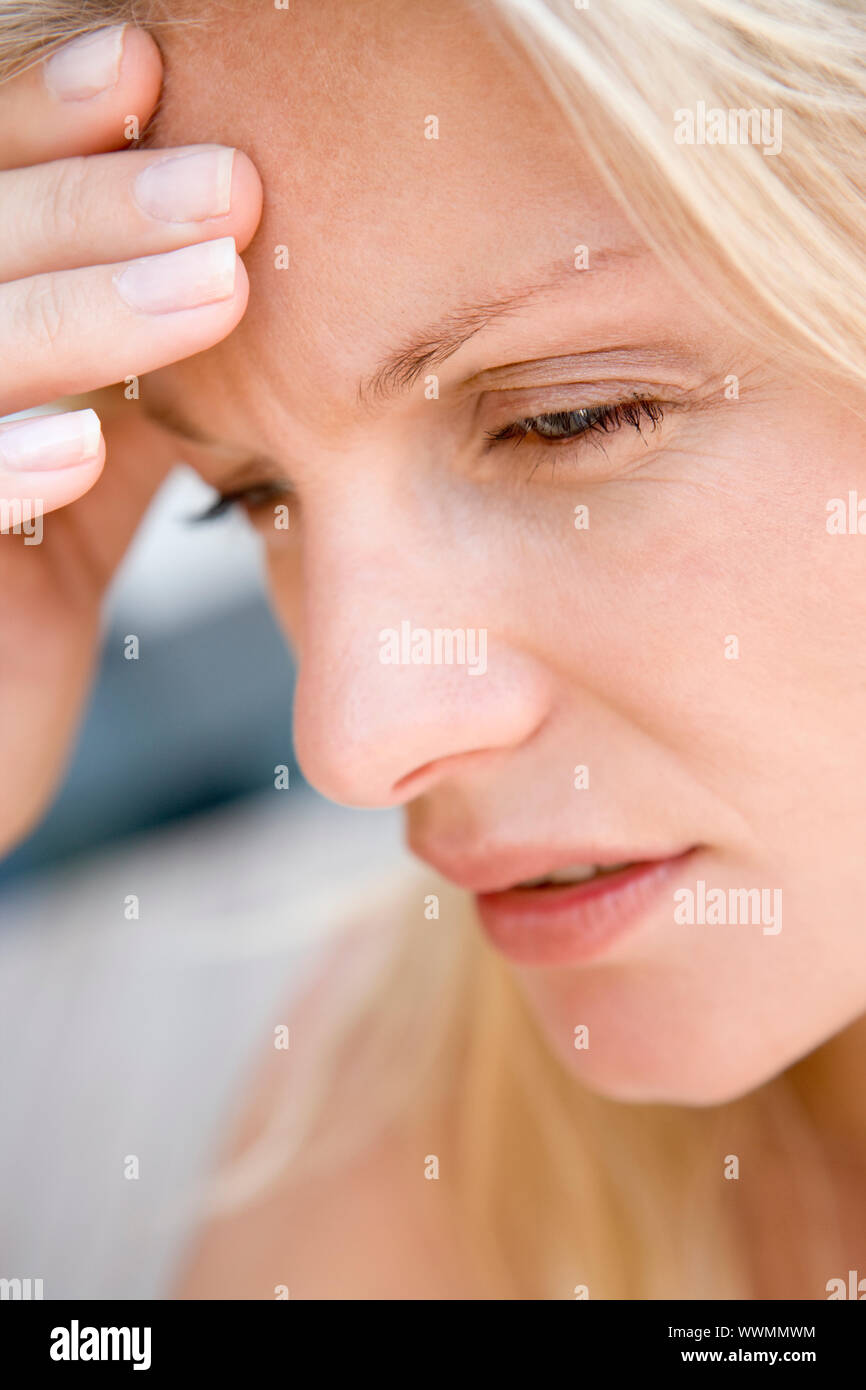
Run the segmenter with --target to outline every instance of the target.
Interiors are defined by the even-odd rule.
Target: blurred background
[[[87,714],[62,787],[41,826],[0,865],[0,909],[15,897],[20,915],[22,897],[46,882],[46,873],[83,865],[91,856],[120,855],[144,834],[173,827],[201,845],[229,821],[252,841],[261,837],[262,823],[278,822],[282,854],[309,853],[310,827],[325,844],[333,831],[346,855],[355,833],[368,856],[380,842],[384,863],[399,857],[399,829],[394,813],[355,814],[330,805],[309,789],[298,768],[290,739],[294,666],[266,601],[259,538],[239,509],[199,525],[193,521],[213,500],[213,491],[189,468],[180,464],[154,500],[114,582],[106,603],[103,650]],[[125,659],[124,640],[131,633],[140,639],[139,660]],[[289,768],[289,789],[275,789],[275,767]]]
[[[334,935],[357,923],[406,922],[404,885],[413,875],[398,811],[356,812],[328,803],[306,786],[291,746],[292,663],[266,604],[259,538],[240,511],[195,526],[189,520],[213,502],[213,493],[190,469],[179,467],[154,500],[107,599],[101,660],[87,714],[63,784],[42,825],[0,867],[0,1112],[0,1278],[38,1280],[44,1298],[169,1298],[207,1178],[251,1077],[274,1047],[274,1030],[291,1017],[291,1001],[317,967]],[[140,1181],[126,1181],[127,1155],[141,1161]],[[139,638],[139,660],[124,659],[125,638]],[[274,786],[278,766],[288,767],[288,788]]]
[[[256,536],[241,515],[234,511],[200,526],[188,520],[204,509],[213,494],[191,469],[179,466],[155,500],[114,583],[106,605],[104,650],[88,714],[66,779],[56,803],[39,829],[0,869],[2,884],[100,844],[269,788],[275,764],[288,764],[295,787],[299,777],[291,750],[290,721],[293,675],[291,660],[265,602]],[[125,660],[123,638],[136,633],[142,646],[139,661]]]

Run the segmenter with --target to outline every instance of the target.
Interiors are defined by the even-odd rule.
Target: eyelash
[[[591,433],[611,434],[627,423],[639,432],[643,421],[649,421],[653,429],[663,418],[664,413],[660,402],[649,399],[635,399],[617,404],[545,413],[520,419],[496,431],[486,432],[487,449],[509,440],[518,444],[533,436],[544,445],[550,447],[561,446]],[[274,481],[219,494],[203,512],[191,518],[194,523],[208,522],[225,514],[238,504],[252,511],[284,497],[289,489]],[[557,432],[549,435],[540,433],[538,428],[541,424]]]
[[[202,512],[191,517],[190,521],[194,524],[210,522],[230,512],[235,506],[242,505],[251,511],[286,498],[288,488],[284,485],[274,482],[257,484],[248,487],[220,493]]]
[[[520,442],[534,435],[539,442],[551,446],[567,443],[590,433],[613,433],[625,424],[629,424],[639,432],[642,420],[648,420],[654,428],[663,417],[663,410],[659,402],[646,399],[635,399],[623,403],[547,413],[518,420],[497,431],[487,432],[488,448],[507,440]],[[539,432],[538,427],[543,421],[557,433],[546,435]]]

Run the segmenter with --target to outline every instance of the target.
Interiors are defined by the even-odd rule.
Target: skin
[[[261,184],[251,161],[239,152],[235,160],[230,214],[216,219],[182,224],[143,217],[131,199],[132,179],[155,156],[127,150],[122,130],[128,112],[137,112],[144,126],[158,104],[163,66],[155,42],[145,32],[126,30],[115,85],[87,100],[59,101],[47,87],[40,64],[4,86],[0,100],[0,331],[6,351],[0,389],[0,414],[18,412],[71,393],[90,390],[213,344],[237,324],[247,304],[247,281],[240,260],[235,292],[222,303],[155,317],[132,314],[116,297],[111,274],[135,258],[174,251],[215,237],[234,236],[241,249],[251,240],[261,209]],[[0,547],[0,590],[9,597],[0,616],[0,723],[7,776],[0,791],[0,851],[14,845],[40,817],[59,778],[95,662],[101,597],[151,498],[176,458],[176,442],[132,406],[113,420],[110,406],[102,411],[103,439],[93,461],[43,456],[38,471],[10,470],[3,462],[5,426],[0,426],[0,497],[9,502],[38,499],[44,509],[42,544],[28,547],[24,535],[6,534]],[[109,437],[111,467],[103,471]]]
[[[224,34],[165,46],[177,78],[165,101],[159,139],[220,138],[251,151],[269,194],[263,225],[246,259],[253,288],[244,322],[222,345],[158,376],[153,390],[193,422],[248,454],[269,456],[292,483],[290,531],[274,532],[272,501],[255,513],[267,545],[274,602],[301,661],[295,713],[296,748],[307,776],[325,795],[354,806],[405,805],[412,845],[435,865],[450,868],[477,852],[531,845],[631,847],[647,858],[705,845],[684,883],[783,888],[783,930],[773,937],[754,927],[681,927],[666,902],[651,925],[594,968],[525,970],[525,985],[553,1042],[591,1084],[619,1097],[706,1103],[741,1095],[856,1018],[866,999],[859,844],[866,803],[861,761],[865,552],[855,539],[826,534],[826,501],[862,481],[866,449],[862,401],[840,382],[837,397],[781,368],[680,291],[675,257],[663,265],[645,250],[541,94],[481,31],[455,53],[447,35],[470,21],[457,7],[424,14],[398,3],[372,34],[369,16],[322,7],[293,30],[291,59],[269,39],[279,19],[251,18],[246,42],[265,58],[261,94],[280,87],[280,128],[234,65]],[[387,353],[458,307],[549,279],[564,268],[563,284],[492,324],[438,366],[439,400],[425,399],[423,375],[407,395],[370,407],[358,403],[358,387]],[[507,442],[484,454],[482,432],[524,415],[621,398],[625,393],[673,402],[661,423],[566,446]],[[475,680],[457,666],[392,668],[378,662],[378,632],[406,617],[427,626],[488,628],[489,671]],[[236,463],[195,458],[211,482],[230,487]],[[571,271],[575,243],[588,244],[593,272]],[[591,791],[572,790],[574,763],[590,764]],[[427,108],[440,114],[439,142],[423,139]],[[576,1022],[590,1025],[590,1050],[571,1047]],[[291,270],[274,270],[272,247],[290,246]],[[590,506],[590,530],[574,531],[575,503]],[[576,355],[621,346],[601,367]],[[727,635],[739,637],[740,659],[724,658]],[[725,399],[727,374],[739,377],[739,400]],[[657,365],[636,362],[639,347],[651,348]],[[336,64],[341,101],[327,80]],[[285,80],[289,60],[305,81]],[[466,382],[490,372],[486,390]]]
[[[819,380],[765,350],[683,289],[674,252],[662,262],[647,250],[525,66],[461,6],[393,3],[354,9],[326,1],[296,16],[266,9],[161,36],[168,77],[154,143],[160,147],[219,141],[247,152],[233,213],[249,279],[249,305],[232,300],[203,350],[146,378],[144,406],[219,441],[184,445],[184,456],[218,489],[276,482],[290,488],[249,511],[264,540],[274,605],[299,658],[294,737],[305,775],[325,795],[352,806],[405,806],[410,843],[427,862],[458,877],[472,857],[544,845],[581,862],[580,847],[627,848],[629,858],[658,858],[698,846],[682,886],[782,889],[783,931],[675,924],[669,898],[600,962],[574,969],[522,968],[518,976],[552,1044],[585,1083],[615,1098],[707,1105],[744,1095],[832,1038],[811,1064],[834,1082],[816,1117],[849,1145],[863,1143],[863,1112],[850,1094],[866,992],[861,866],[866,794],[862,732],[866,550],[858,538],[827,535],[826,503],[866,484],[866,400],[844,381]],[[457,310],[558,281],[489,324],[393,399],[360,400],[359,391],[383,359]],[[660,400],[664,419],[564,445],[508,441],[486,450],[484,434],[522,417],[636,398]],[[393,668],[378,661],[378,633],[408,617],[416,626],[488,629],[488,673],[473,680],[459,666]],[[162,475],[154,460],[159,432],[153,431],[142,484],[128,418],[107,429],[110,467],[81,507],[126,507],[122,541],[141,507],[117,500],[124,487],[152,491]],[[385,1160],[351,1207],[358,1241],[372,1228]],[[235,1231],[201,1258],[215,1269],[240,1258]],[[308,1203],[310,1255],[328,1199]],[[590,766],[591,790],[573,790],[574,764]],[[274,529],[274,501],[289,504],[290,530]],[[573,1049],[575,1024],[589,1025],[591,1048]],[[590,530],[574,530],[574,505],[589,506]],[[256,169],[267,193],[256,237]],[[575,245],[590,247],[590,269],[573,268]],[[439,140],[423,137],[429,112],[439,115]],[[289,269],[274,266],[277,245],[290,249]],[[438,399],[424,395],[428,372],[438,375]],[[728,636],[739,638],[739,659],[725,659]],[[740,383],[737,400],[724,394],[731,373]],[[437,1289],[453,1276],[445,1255]]]

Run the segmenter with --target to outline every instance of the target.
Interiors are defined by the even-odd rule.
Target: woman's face
[[[450,879],[482,893],[483,924],[512,963],[552,1042],[589,1084],[617,1097],[712,1103],[754,1087],[853,1019],[866,1004],[862,831],[866,816],[866,535],[828,533],[828,502],[866,488],[865,402],[794,375],[684,292],[675,249],[659,260],[644,248],[529,70],[461,5],[398,0],[358,7],[321,2],[280,11],[265,6],[162,39],[169,70],[158,143],[226,142],[250,153],[265,182],[265,220],[248,254],[250,310],[225,343],[146,382],[143,394],[219,442],[188,453],[208,481],[226,491],[288,477],[291,490],[252,510],[266,542],[275,605],[300,659],[295,718],[298,757],[308,777],[327,797],[356,806],[405,805],[411,846]],[[555,869],[638,861],[643,869],[574,887],[494,892]],[[568,414],[620,404],[620,417]],[[520,438],[517,421],[543,416],[540,428]],[[288,504],[289,530],[273,525],[278,504]]]

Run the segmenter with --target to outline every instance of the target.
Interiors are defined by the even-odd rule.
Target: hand
[[[244,155],[216,145],[130,151],[125,136],[127,118],[134,113],[143,131],[157,104],[163,70],[157,46],[145,32],[125,26],[77,41],[0,88],[0,417],[137,376],[208,348],[233,330],[246,309],[248,285],[238,254],[251,240],[261,213],[261,185],[254,167]],[[42,814],[58,780],[81,713],[96,656],[101,596],[151,498],[177,455],[170,439],[131,404],[104,428],[92,409],[0,422],[0,758],[0,854],[19,840]]]

